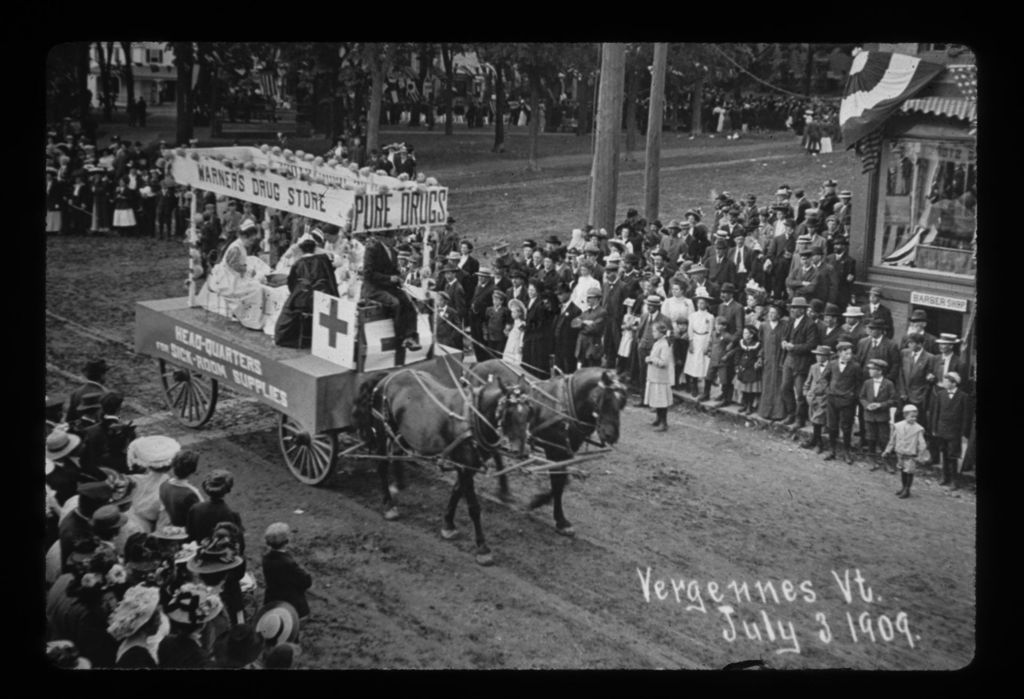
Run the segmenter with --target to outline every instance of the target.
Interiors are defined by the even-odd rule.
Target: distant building
[[[143,98],[149,106],[153,106],[174,101],[177,78],[177,69],[174,63],[174,54],[165,42],[131,42],[131,63],[135,98]],[[127,103],[128,91],[124,78],[125,55],[119,42],[113,42],[112,54],[109,58],[111,68],[110,79],[114,87],[112,93],[121,109]],[[100,64],[97,46],[94,42],[90,52],[90,69],[88,79],[88,88],[92,93],[93,97],[92,106],[100,107]]]
[[[864,44],[864,51],[910,55],[943,67],[918,91],[906,97],[880,124],[880,140],[873,145],[862,141],[862,157],[877,164],[859,177],[853,189],[851,253],[857,261],[861,296],[872,286],[884,287],[893,314],[897,340],[903,336],[910,313],[919,308],[927,312],[929,333],[953,333],[964,339],[962,356],[973,365],[976,300],[977,195],[977,73],[973,55],[967,48],[946,44]]]

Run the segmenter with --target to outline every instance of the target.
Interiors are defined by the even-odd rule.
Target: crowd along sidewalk
[[[777,436],[800,443],[810,440],[814,433],[810,425],[798,429],[793,426],[782,425],[782,421],[770,421],[756,414],[742,414],[738,411],[741,406],[735,403],[725,406],[721,400],[701,401],[685,391],[673,390],[676,405],[681,405],[689,409],[753,429],[766,430]],[[859,452],[858,447],[853,447],[855,466],[866,469],[874,464]],[[972,492],[976,483],[976,471],[959,474],[962,484],[969,487]],[[937,478],[941,473],[938,466],[926,466],[921,469],[927,475]],[[813,449],[806,452],[820,458]],[[827,444],[827,431],[822,435]],[[855,422],[854,429],[856,435],[857,426]],[[956,495],[957,491],[948,491]],[[839,460],[835,463],[846,463]]]

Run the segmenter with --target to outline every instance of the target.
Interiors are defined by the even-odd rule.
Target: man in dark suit
[[[581,367],[599,366],[604,356],[603,338],[608,315],[606,310],[600,306],[600,302],[602,293],[599,287],[593,287],[587,292],[586,299],[588,308],[570,322],[571,327],[579,329],[575,354]]]
[[[603,366],[615,368],[618,347],[621,339],[623,317],[626,311],[623,303],[625,299],[625,285],[619,281],[619,271],[618,264],[613,262],[609,259],[605,268],[605,276],[602,288],[601,306],[605,308],[608,313],[608,320],[605,327],[604,344],[604,355]]]
[[[861,379],[861,369],[853,358],[853,345],[845,340],[837,344],[838,357],[827,365],[822,375],[822,381],[827,385],[826,398],[827,420],[830,443],[830,452],[823,459],[827,461],[836,459],[836,449],[840,428],[843,433],[843,445],[846,463],[853,464],[853,457],[851,449],[852,435],[852,426],[855,410],[863,383]]]
[[[470,334],[473,340],[473,349],[477,362],[484,361],[491,357],[486,345],[484,334],[484,328],[487,318],[486,312],[492,301],[492,295],[495,288],[495,278],[491,276],[491,270],[482,267],[476,274],[479,279],[469,306],[469,318]]]
[[[891,310],[882,303],[883,295],[883,290],[879,287],[875,286],[870,288],[868,294],[868,303],[864,304],[861,309],[864,314],[864,319],[869,322],[876,317],[884,321],[886,324],[885,334],[887,338],[892,339],[894,335],[894,330],[892,314]]]
[[[69,232],[76,235],[83,235],[87,233],[91,224],[93,201],[91,187],[86,182],[84,173],[79,173],[74,176],[74,182],[68,193]]]
[[[919,423],[927,430],[930,424],[928,420],[931,394],[931,385],[927,378],[933,367],[934,356],[923,349],[924,337],[918,333],[910,333],[907,337],[908,343],[907,348],[901,351],[901,367],[897,386],[899,399],[902,406],[910,403],[916,406],[919,412]]]
[[[956,335],[944,333],[936,340],[940,352],[934,357],[932,367],[930,371],[931,380],[936,386],[936,391],[940,390],[939,383],[949,372],[954,372],[964,380],[968,377],[968,366],[961,356],[955,353],[955,349],[960,341]],[[964,384],[959,386],[960,390],[964,390],[968,393],[972,392],[970,386]]]
[[[558,314],[555,319],[554,330],[554,348],[555,364],[562,372],[567,374],[575,371],[577,367],[576,346],[579,333],[579,329],[572,326],[572,321],[579,316],[582,312],[577,305],[571,302],[571,290],[568,284],[559,283],[556,288],[556,293],[559,304]]]
[[[837,303],[839,288],[839,280],[837,272],[830,264],[824,262],[823,251],[820,246],[812,246],[810,250],[811,254],[811,265],[818,273],[819,284],[809,292],[805,291],[805,298],[812,299],[818,299],[825,303]]]
[[[887,366],[885,376],[895,384],[898,379],[900,363],[900,351],[893,341],[884,336],[886,325],[882,319],[878,318],[871,321],[868,325],[868,336],[860,339],[856,345],[855,358],[862,367],[867,365],[870,359],[879,359],[884,360]]]
[[[480,266],[479,262],[472,254],[474,247],[472,243],[468,240],[461,240],[459,247],[460,255],[457,264],[460,271],[460,278],[467,301],[475,296],[475,288],[478,282],[477,272]]]
[[[744,289],[748,281],[754,273],[755,269],[760,263],[759,255],[756,251],[745,245],[746,237],[746,230],[740,226],[733,233],[733,246],[729,251],[729,256],[735,269],[734,284],[739,289]]]
[[[819,331],[821,338],[821,344],[826,345],[834,352],[836,346],[841,339],[844,332],[842,325],[840,321],[842,311],[836,304],[826,304],[824,309],[823,318],[819,325]]]
[[[394,314],[395,335],[406,349],[416,351],[420,349],[417,325],[417,313],[410,299],[400,286],[401,278],[397,263],[397,254],[394,248],[395,238],[393,230],[377,231],[372,242],[367,246],[364,255],[362,298],[379,303]]]
[[[823,189],[824,193],[819,203],[819,208],[823,217],[827,217],[833,215],[837,204],[839,204],[840,200],[836,192],[837,184],[835,180],[830,178],[823,183]]]
[[[820,343],[818,328],[806,315],[806,311],[809,306],[805,298],[797,296],[788,306],[791,320],[786,329],[780,346],[786,353],[783,365],[782,386],[783,401],[787,415],[783,425],[791,425],[796,421],[798,430],[806,424],[808,407],[803,391],[809,369],[814,360],[812,352]]]
[[[715,242],[714,249],[710,251],[704,264],[707,268],[707,280],[717,286],[720,291],[722,284],[729,283],[736,284],[736,269],[728,254],[728,242],[724,239],[720,238]]]
[[[942,382],[935,393],[931,426],[932,437],[942,458],[942,469],[943,477],[940,485],[949,485],[953,489],[957,488],[957,466],[961,453],[962,439],[969,437],[971,427],[968,417],[968,396],[958,388],[962,377],[956,372],[951,371],[944,375]]]
[[[638,260],[638,255],[634,253],[626,253],[622,258],[618,277],[619,281],[624,287],[623,298],[636,298],[640,288],[641,272],[636,268]]]
[[[467,306],[465,294],[461,283],[458,278],[458,273],[459,267],[455,264],[450,262],[442,268],[442,273],[444,277],[444,282],[442,290],[446,292],[449,296],[449,304],[458,320],[460,328],[465,321],[467,314]]]
[[[786,294],[786,287],[785,283],[790,270],[791,263],[796,247],[795,224],[791,218],[782,218],[780,228],[767,244],[764,267],[765,277],[765,287],[774,299],[784,299]],[[782,216],[786,213],[782,210],[777,210],[775,214]]]
[[[715,315],[726,319],[726,331],[729,337],[729,342],[739,338],[745,322],[745,316],[744,307],[735,300],[737,287],[731,283],[727,282],[721,286],[719,292],[722,298]]]
[[[806,196],[803,189],[796,189],[793,194],[796,198],[792,205],[793,217],[798,226],[805,221],[807,211],[812,208],[812,204]]]
[[[909,327],[906,333],[900,342],[900,350],[906,349],[909,345],[909,336],[916,333],[921,335],[922,346],[925,351],[933,355],[939,353],[937,338],[926,331],[927,321],[927,313],[922,309],[915,309],[911,314],[909,320]],[[923,415],[919,417],[919,423],[923,425],[927,424]]]
[[[859,396],[859,411],[863,416],[861,444],[867,447],[867,455],[873,459],[877,456],[877,448],[885,449],[889,439],[890,408],[896,408],[897,400],[895,384],[883,375],[889,368],[885,360],[874,358],[869,360],[867,365],[869,376],[863,383]],[[871,470],[878,470],[880,464],[876,461]]]
[[[526,280],[528,275],[525,269],[517,264],[510,272],[511,285],[507,292],[510,299],[519,299],[525,307],[529,301],[526,288]]]
[[[852,298],[853,284],[856,272],[856,261],[848,254],[849,242],[847,238],[841,237],[834,241],[835,252],[827,256],[825,261],[835,270],[838,286],[834,303],[843,308],[850,303]]]
[[[785,284],[790,298],[801,297],[821,298],[821,291],[825,282],[820,271],[811,264],[812,249],[808,247],[799,252],[799,263],[787,277]]]

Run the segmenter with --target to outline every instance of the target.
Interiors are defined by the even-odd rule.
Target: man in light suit
[[[576,347],[576,356],[581,367],[600,366],[604,354],[603,343],[604,330],[607,319],[607,311],[599,305],[602,293],[600,287],[593,287],[586,293],[586,301],[588,308],[570,322],[570,326],[579,330]]]

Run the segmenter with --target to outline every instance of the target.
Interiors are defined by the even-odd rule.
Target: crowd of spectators
[[[215,467],[199,477],[201,454],[163,435],[134,436],[134,427],[118,417],[122,396],[104,386],[106,363],[95,359],[84,368],[87,381],[66,400],[47,400],[46,445],[46,657],[58,668],[292,668],[299,653],[299,628],[311,612],[305,595],[313,580],[288,549],[292,534],[286,522],[275,522],[266,529],[261,564],[263,595],[259,604],[258,577],[249,571],[243,517],[227,502],[235,483],[231,471]],[[125,430],[132,441],[117,438]]]
[[[830,459],[866,457],[878,468],[895,468],[881,459],[882,452],[894,453],[891,428],[911,405],[928,444],[920,460],[943,464],[943,482],[956,488],[963,442],[971,431],[973,380],[959,353],[961,339],[946,334],[936,337],[927,332],[928,317],[920,308],[911,315],[909,328],[895,328],[883,289],[875,287],[863,298],[853,293],[857,261],[849,255],[850,194],[828,179],[813,197],[782,184],[765,207],[751,194],[737,200],[725,192],[717,197],[709,214],[696,207],[667,222],[643,220],[634,209],[611,233],[588,226],[572,231],[571,239],[523,240],[517,250],[504,240],[482,257],[450,231],[440,237],[434,287],[441,292],[440,341],[475,354],[477,361],[499,356],[541,378],[587,365],[613,368],[630,381],[641,405],[657,410],[656,429],[664,429],[665,385],[702,402],[739,405],[739,411],[796,429],[811,426],[813,436],[803,444]],[[419,240],[412,234],[401,262],[409,275],[417,274]],[[853,444],[855,426],[860,438],[856,450]]]

